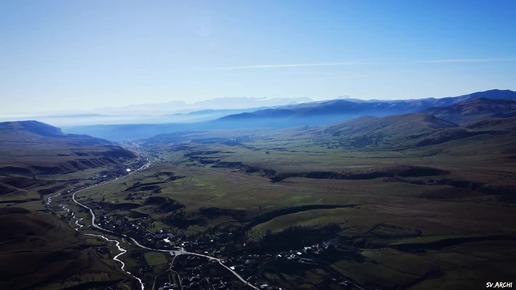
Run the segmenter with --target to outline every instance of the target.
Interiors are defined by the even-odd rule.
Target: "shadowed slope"
[[[23,122],[8,122],[0,123],[0,174],[6,175],[11,174],[23,175],[68,173],[89,168],[93,168],[110,164],[116,164],[135,157],[133,153],[109,141],[84,135],[67,135],[62,133],[60,129],[46,124],[34,121],[25,121]]]
[[[101,260],[94,250],[95,246],[86,244],[72,228],[62,221],[48,214],[40,212],[33,212],[20,208],[1,208],[0,213],[0,260],[0,289],[32,289],[44,287],[55,289],[58,284],[60,289],[72,287],[80,287],[88,290],[91,283],[101,283],[97,286],[110,286],[128,278],[111,265],[107,264]],[[94,282],[96,277],[103,276],[102,282]]]
[[[480,98],[482,99],[477,99],[463,103],[445,107],[432,108],[424,111],[439,118],[443,119],[463,125],[464,124],[469,124],[488,118],[504,118],[516,116],[516,100],[494,99],[488,99]]]

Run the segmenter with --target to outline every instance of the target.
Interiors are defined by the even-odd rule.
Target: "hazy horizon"
[[[82,126],[103,125],[146,124],[157,124],[174,123],[183,124],[210,121],[230,115],[267,109],[286,108],[293,106],[304,107],[305,105],[316,106],[337,100],[345,100],[360,103],[369,102],[373,103],[384,102],[411,102],[416,105],[421,100],[440,100],[444,98],[466,96],[481,93],[490,94],[495,91],[505,91],[503,90],[495,89],[479,92],[472,92],[458,96],[449,96],[437,98],[432,97],[417,99],[384,100],[372,99],[358,99],[347,96],[324,100],[314,100],[306,98],[278,98],[274,99],[262,98],[220,98],[190,103],[178,101],[156,104],[147,104],[100,108],[95,110],[75,111],[56,111],[43,114],[6,114],[0,115],[0,122],[33,120],[68,129]]]
[[[271,108],[288,105],[312,102],[313,100],[305,98],[278,98],[274,99],[260,98],[216,98],[218,99],[206,100],[192,103],[188,103],[181,101],[173,101],[164,103],[146,104],[112,107],[99,108],[91,110],[49,111],[44,113],[22,114],[4,114],[0,116],[0,122],[5,121],[18,121],[32,119],[59,126],[72,126],[106,124],[166,123],[173,122],[186,123],[204,121],[214,119],[225,115],[224,112],[238,112],[258,110],[264,108]]]
[[[157,1],[150,4],[136,1],[1,1],[0,6],[0,36],[3,42],[0,52],[0,114],[42,115],[52,112],[94,112],[101,109],[173,102],[195,103],[220,98],[242,97],[276,99],[304,98],[316,101],[344,96],[359,99],[406,99],[453,96],[495,88],[515,90],[516,68],[516,25],[512,13],[516,7],[515,1],[469,1],[467,5],[448,1],[391,1],[387,3],[372,1],[331,1],[327,2],[291,1],[220,1]]]

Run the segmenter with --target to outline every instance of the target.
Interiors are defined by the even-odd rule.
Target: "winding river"
[[[131,241],[137,246],[148,251],[165,252],[169,253],[173,257],[181,255],[193,255],[202,257],[216,261],[223,267],[229,271],[238,279],[246,285],[254,289],[258,290],[260,289],[250,283],[229,267],[222,263],[222,259],[198,253],[185,251],[183,247],[179,250],[157,249],[147,247],[141,244],[133,238],[121,233],[117,233],[113,231],[100,227],[95,221],[96,217],[92,209],[86,205],[80,202],[76,198],[76,194],[82,191],[90,189],[100,185],[104,185],[118,179],[117,178],[112,180],[101,183],[76,191],[72,195],[73,202],[89,211],[91,216],[91,226],[101,231],[126,238]],[[145,290],[145,285],[141,279],[125,269],[125,263],[118,258],[128,251],[120,246],[120,241],[114,239],[110,239],[102,235],[86,233],[86,235],[99,237],[109,242],[114,242],[120,253],[116,255],[113,259],[121,264],[121,270],[137,280],[141,286],[141,290]],[[144,170],[150,166],[151,163],[148,159],[146,164],[124,176],[125,177],[138,171]],[[76,220],[77,230],[83,226]],[[174,260],[174,258],[171,263],[171,267]]]

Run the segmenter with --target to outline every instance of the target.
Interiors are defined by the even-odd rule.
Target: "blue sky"
[[[36,114],[54,112],[96,112],[100,108],[180,101],[190,103],[219,98],[238,97],[261,98],[307,98],[318,100],[349,96],[353,98],[397,99],[451,96],[495,88],[516,90],[516,1],[402,1],[93,1],[45,1],[0,1],[0,114]]]

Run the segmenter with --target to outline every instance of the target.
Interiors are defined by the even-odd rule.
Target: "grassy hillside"
[[[106,202],[116,216],[132,216],[136,220],[152,220],[149,229],[187,235],[196,239],[214,239],[222,244],[228,232],[233,234],[232,246],[220,246],[219,251],[228,256],[266,253],[283,256],[286,251],[299,251],[308,246],[328,244],[332,246],[317,254],[306,254],[316,262],[300,263],[278,258],[258,263],[253,270],[272,283],[290,289],[337,289],[329,277],[344,277],[372,289],[428,289],[440,284],[442,289],[475,288],[484,287],[486,279],[510,279],[516,266],[513,262],[516,230],[511,221],[516,217],[514,206],[516,199],[515,132],[506,124],[510,119],[465,128],[426,114],[409,114],[383,118],[369,117],[327,127],[307,127],[277,131],[217,131],[161,136],[148,140],[145,146],[155,161],[152,167],[127,179],[84,193],[84,197]],[[378,142],[350,142],[372,137],[377,138]]]
[[[516,100],[510,99],[489,99],[481,98],[450,106],[431,108],[424,111],[428,113],[440,118],[459,124],[469,124],[488,118],[493,118],[497,117],[502,118],[512,117],[516,116]]]
[[[82,135],[67,135],[62,133],[60,129],[52,126],[34,121],[27,121],[23,122],[8,122],[0,123],[0,201],[5,204],[38,200],[41,195],[45,195],[60,189],[72,179],[82,172],[87,171],[93,172],[101,168],[117,166],[136,157],[133,153],[109,141]]]
[[[0,289],[86,289],[112,287],[137,287],[133,279],[121,271],[109,255],[112,246],[104,241],[82,235],[75,231],[69,219],[71,213],[57,201],[49,207],[49,196],[56,198],[57,193],[65,193],[74,187],[91,183],[91,177],[100,172],[112,171],[119,167],[124,170],[123,164],[135,159],[135,154],[108,141],[87,136],[63,134],[60,129],[49,125],[34,121],[0,123]]]

